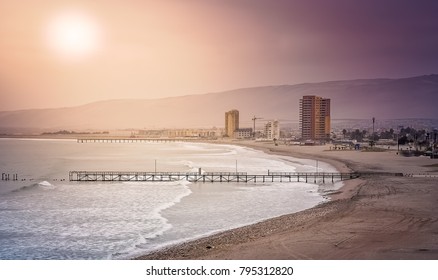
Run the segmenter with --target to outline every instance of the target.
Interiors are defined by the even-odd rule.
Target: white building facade
[[[253,129],[251,128],[241,128],[234,131],[234,138],[239,139],[248,139],[252,137]]]
[[[265,128],[264,133],[266,138],[270,140],[279,139],[280,137],[280,127],[278,119],[273,121],[269,121],[269,122],[265,124]]]

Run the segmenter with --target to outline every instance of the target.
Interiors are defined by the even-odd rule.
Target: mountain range
[[[304,95],[316,95],[331,99],[331,119],[366,119],[374,117],[382,119],[423,118],[438,119],[438,74],[398,79],[366,79],[270,86],[245,88],[221,92],[156,99],[127,99],[102,101],[75,107],[10,111],[0,112],[0,131],[9,130],[18,131],[28,129],[54,130],[63,129],[81,130],[86,129],[108,129],[145,128],[150,129],[167,128],[224,127],[224,113],[232,109],[240,110],[241,127],[252,127],[251,117],[262,117],[266,120],[275,119],[287,122],[299,120],[299,99]]]

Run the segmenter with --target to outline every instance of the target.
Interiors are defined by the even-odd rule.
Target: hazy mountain
[[[253,115],[267,119],[298,120],[299,116],[299,99],[304,95],[316,95],[331,98],[332,119],[362,119],[374,117],[382,119],[415,118],[438,118],[438,75],[428,75],[416,77],[399,79],[376,79],[339,81],[246,88],[222,92],[149,100],[114,100],[98,102],[76,107],[52,109],[28,110],[0,112],[0,129],[10,128],[21,129],[27,128],[58,129],[103,129],[126,128],[160,128],[201,127],[224,126],[224,113],[229,110],[237,108],[240,112],[241,126],[251,127],[251,119]]]

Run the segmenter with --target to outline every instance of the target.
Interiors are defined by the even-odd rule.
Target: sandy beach
[[[438,259],[438,160],[425,157],[404,157],[397,155],[395,150],[375,152],[333,150],[331,146],[289,146],[283,145],[275,146],[271,143],[258,143],[247,141],[232,143],[262,150],[269,153],[324,161],[332,165],[342,172],[354,171],[363,172],[375,171],[384,172],[399,172],[409,175],[404,177],[388,176],[371,176],[345,181],[343,187],[337,192],[330,195],[330,201],[304,211],[271,219],[252,225],[226,231],[215,235],[167,248],[138,258],[143,259],[296,259],[304,260],[309,259],[326,260],[363,259],[367,260],[382,259]]]

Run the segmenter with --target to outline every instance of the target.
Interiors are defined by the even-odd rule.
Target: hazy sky
[[[162,0],[158,1],[134,0],[95,0],[91,1],[47,0],[0,0],[0,111],[33,108],[61,107],[79,105],[100,100],[127,98],[155,98],[220,91],[245,87],[359,78],[402,77],[438,73],[438,1],[434,0],[274,0]]]

